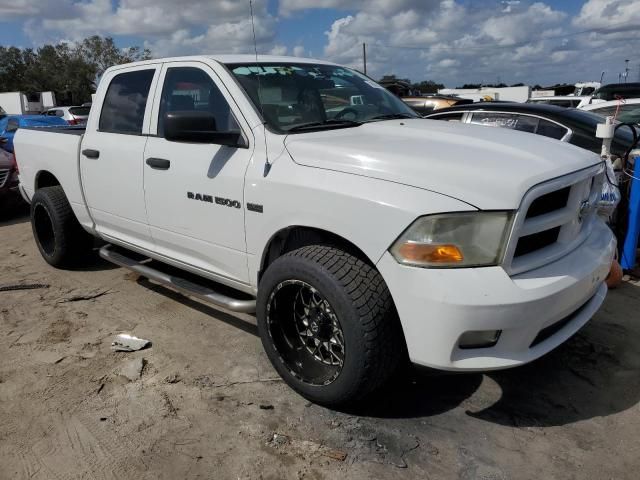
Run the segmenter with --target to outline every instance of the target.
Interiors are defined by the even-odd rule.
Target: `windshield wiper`
[[[349,120],[338,120],[332,119],[321,122],[311,122],[303,124],[297,125],[287,130],[287,132],[291,132],[317,129],[328,128],[353,127],[362,125],[362,122],[355,121]]]
[[[392,114],[387,114],[379,115],[372,117],[368,120],[377,120],[398,119],[419,118],[421,117],[419,117],[404,113],[390,113]]]

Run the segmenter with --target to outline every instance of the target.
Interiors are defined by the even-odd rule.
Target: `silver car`
[[[59,117],[65,120],[70,125],[86,125],[90,109],[90,107],[82,106],[73,106],[69,107],[57,107],[51,108],[45,112],[45,115]]]

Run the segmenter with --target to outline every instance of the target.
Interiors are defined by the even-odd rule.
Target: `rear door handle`
[[[147,165],[154,169],[161,170],[168,170],[170,167],[170,161],[165,159],[155,158],[148,158],[146,161]]]
[[[90,149],[84,149],[82,152],[83,155],[88,158],[95,159],[99,158],[100,153],[98,150]]]

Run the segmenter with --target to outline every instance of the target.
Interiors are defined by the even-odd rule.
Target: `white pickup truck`
[[[102,78],[85,129],[20,129],[15,144],[22,191],[30,201],[34,236],[44,259],[57,268],[79,261],[97,236],[108,244],[99,251],[104,258],[198,298],[238,312],[255,312],[262,343],[274,367],[290,386],[313,401],[328,405],[351,403],[373,394],[407,358],[416,364],[454,371],[488,370],[516,366],[538,358],[568,339],[592,317],[606,296],[605,280],[616,247],[614,237],[595,211],[604,176],[600,157],[565,143],[524,133],[422,119],[372,80],[351,69],[321,61],[296,58],[235,56],[160,59],[110,68]]]

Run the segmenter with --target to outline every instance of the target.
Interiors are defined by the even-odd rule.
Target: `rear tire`
[[[43,258],[51,265],[58,268],[70,267],[87,258],[91,251],[93,244],[93,237],[81,227],[60,185],[38,189],[34,194],[31,203],[31,224],[36,244]]]
[[[311,245],[292,251],[275,260],[267,269],[260,283],[257,302],[258,329],[266,352],[274,367],[289,386],[311,401],[328,406],[347,406],[364,399],[386,383],[406,357],[406,349],[398,317],[389,291],[381,276],[372,265],[338,248],[321,245]]]

